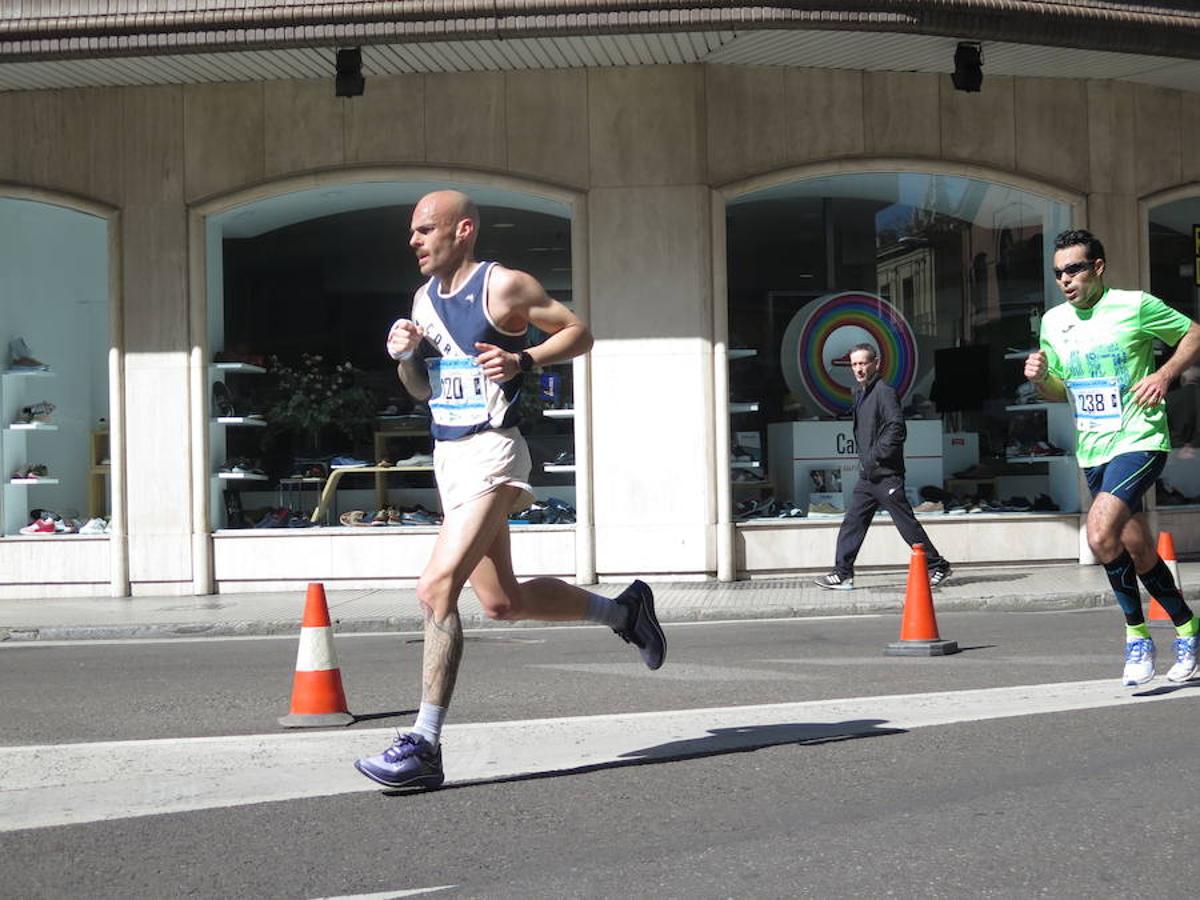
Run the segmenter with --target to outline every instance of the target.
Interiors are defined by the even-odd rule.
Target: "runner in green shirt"
[[[1072,402],[1077,430],[1076,454],[1093,498],[1086,523],[1089,548],[1103,564],[1126,620],[1126,650],[1123,683],[1129,686],[1146,683],[1155,677],[1155,648],[1143,615],[1138,579],[1170,615],[1178,635],[1174,645],[1176,661],[1167,676],[1170,681],[1183,682],[1197,674],[1197,646],[1200,622],[1192,613],[1166,564],[1161,559],[1142,512],[1142,494],[1154,485],[1165,464],[1170,445],[1164,400],[1170,383],[1200,357],[1200,325],[1148,293],[1110,289],[1104,283],[1105,255],[1102,243],[1088,231],[1072,229],[1056,236],[1053,263],[1055,279],[1068,302],[1048,310],[1041,323],[1041,349],[1028,356],[1024,373],[1044,400]],[[1155,338],[1177,348],[1170,358],[1155,370],[1153,354]]]

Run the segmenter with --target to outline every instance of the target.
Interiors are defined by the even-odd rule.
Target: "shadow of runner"
[[[435,790],[451,790],[487,784],[500,784],[576,775],[634,765],[647,765],[726,754],[752,752],[764,748],[793,744],[810,746],[833,742],[907,733],[907,729],[879,727],[887,720],[866,719],[834,723],[809,724],[795,723],[713,729],[701,737],[670,742],[627,752],[619,759],[567,768],[551,769],[545,771],[465,780]],[[382,794],[399,796],[427,792],[425,788],[401,789],[383,789]]]

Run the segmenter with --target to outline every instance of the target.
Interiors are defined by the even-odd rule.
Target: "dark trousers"
[[[946,560],[940,555],[915,517],[911,506],[905,495],[903,476],[882,476],[876,482],[861,477],[856,483],[837,538],[835,571],[845,579],[853,575],[855,561],[877,509],[881,507],[889,513],[901,536],[909,546],[919,543],[924,546],[928,565],[931,570],[945,564]]]

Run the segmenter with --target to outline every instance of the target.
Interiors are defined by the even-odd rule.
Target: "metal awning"
[[[0,8],[0,90],[328,77],[335,47],[363,46],[364,74],[708,63],[937,72],[951,71],[954,45],[961,40],[983,41],[985,74],[1131,80],[1188,90],[1200,90],[1200,9],[1190,0],[1138,3],[1101,0],[823,0],[744,4],[704,0],[348,0],[340,2],[211,0],[7,0]]]

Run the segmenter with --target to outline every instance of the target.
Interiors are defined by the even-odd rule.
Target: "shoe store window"
[[[730,458],[734,520],[840,519],[859,470],[851,420],[853,378],[848,353],[858,342],[872,343],[880,353],[880,375],[899,392],[906,420],[907,487],[912,505],[921,515],[1074,512],[1080,508],[1070,409],[1064,404],[1040,404],[1023,386],[1023,360],[1036,345],[1042,312],[1060,300],[1052,280],[1047,243],[1071,222],[1069,205],[1010,186],[964,177],[906,172],[873,172],[816,178],[774,186],[732,199],[727,207]]]
[[[1200,319],[1200,194],[1151,207],[1149,213],[1150,292],[1194,320]],[[1159,508],[1200,509],[1200,366],[1192,366],[1172,385],[1166,399],[1172,449],[1156,489],[1156,503]],[[1171,350],[1161,345],[1156,348],[1161,360]]]
[[[109,403],[108,357],[110,326],[107,222],[101,218],[48,203],[0,198],[0,353],[4,353],[0,374],[0,461],[4,479],[0,502],[0,535],[6,538],[60,538],[74,534],[103,535],[108,532],[111,509],[107,426]]]
[[[220,255],[209,290],[210,390],[211,527],[215,529],[435,527],[442,515],[434,479],[429,407],[407,395],[383,346],[393,320],[410,315],[413,294],[425,281],[407,244],[413,205],[429,185],[390,185],[396,201],[382,206],[371,196],[390,191],[371,184],[305,192],[239,208],[210,218],[210,255]],[[522,392],[522,428],[531,449],[536,505],[515,515],[513,523],[568,524],[574,522],[575,484],[572,367],[569,363],[528,374]],[[560,301],[571,303],[570,221],[557,205],[496,190],[470,189],[481,209],[481,227],[476,256],[530,272]]]

